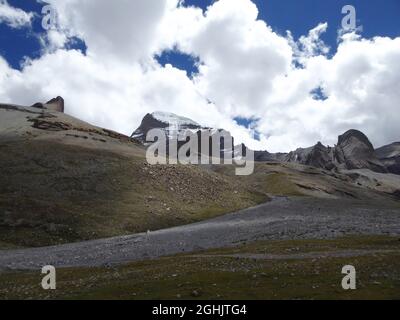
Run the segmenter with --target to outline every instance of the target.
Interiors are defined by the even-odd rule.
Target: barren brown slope
[[[0,105],[0,165],[2,169],[0,177],[0,247],[27,246],[43,246],[148,231],[193,222],[257,204],[266,200],[265,195],[237,185],[235,179],[199,167],[179,166],[160,166],[150,167],[146,164],[144,149],[129,138],[104,129],[95,127],[61,113],[22,107]]]
[[[43,246],[143,232],[191,223],[256,205],[268,200],[268,196],[305,196],[323,198],[373,199],[386,204],[391,201],[397,207],[396,193],[393,188],[376,188],[374,179],[361,184],[359,179],[354,179],[351,173],[335,173],[295,164],[257,163],[254,175],[246,177],[236,177],[232,166],[150,166],[146,165],[144,148],[133,140],[111,131],[96,127],[61,113],[18,106],[0,105],[0,165],[2,169],[0,176],[0,247],[7,248],[18,246]]]

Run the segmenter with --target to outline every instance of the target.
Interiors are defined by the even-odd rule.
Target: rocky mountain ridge
[[[255,151],[255,162],[268,162],[297,163],[327,170],[340,170],[369,169],[375,172],[382,173],[387,173],[400,174],[400,142],[385,146],[375,150],[372,144],[366,135],[360,131],[351,129],[338,137],[338,143],[333,147],[325,146],[320,142],[313,146],[308,148],[300,148],[294,151],[287,153],[270,153],[267,151]],[[202,127],[201,125],[191,119],[168,113],[157,112],[144,116],[141,126],[131,135],[146,145],[145,138],[146,134],[150,129],[159,128],[166,130],[168,137],[173,130],[179,133],[188,130],[195,132],[214,129]],[[242,149],[246,149],[246,146],[242,145]],[[234,139],[231,144],[234,145]]]
[[[140,126],[132,133],[131,137],[139,141],[145,146],[149,145],[150,142],[146,140],[148,132],[153,129],[160,129],[165,132],[167,138],[170,139],[180,137],[178,143],[178,149],[185,144],[188,139],[184,134],[188,131],[198,136],[198,147],[197,154],[207,154],[212,157],[212,145],[213,137],[215,137],[219,134],[223,134],[224,130],[206,127],[202,126],[191,119],[177,115],[173,113],[163,112],[158,111],[151,114],[146,114],[142,121]],[[244,154],[243,150],[239,149],[243,146],[235,146],[233,137],[228,137],[230,141],[226,141],[223,137],[219,147],[221,159],[227,151],[233,155],[233,149],[242,151],[242,154]],[[208,150],[202,150],[202,146],[201,141],[202,137],[209,138],[209,146]],[[170,144],[168,140],[166,144]]]
[[[389,171],[383,163],[378,158],[373,146],[367,137],[361,132],[357,130],[350,130],[339,136],[337,145],[333,147],[326,147],[319,141],[315,146],[305,149],[298,149],[295,151],[291,152],[284,158],[283,162],[293,162],[301,164],[308,165],[328,170],[341,169],[349,170],[356,169],[369,169],[375,172],[384,173],[388,173]]]
[[[377,149],[375,151],[378,158],[385,166],[388,170],[389,172],[400,175],[400,142],[397,142],[390,144]]]

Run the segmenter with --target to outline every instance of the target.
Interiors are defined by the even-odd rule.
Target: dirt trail
[[[352,200],[327,200],[308,198],[277,198],[272,201],[258,206],[199,223],[146,233],[114,238],[42,248],[0,251],[0,270],[36,270],[45,265],[51,265],[61,267],[109,266],[181,253],[189,253],[206,249],[227,247],[259,240],[276,239],[282,240],[295,239],[325,239],[348,235],[400,235],[400,207],[385,207],[377,203],[364,203]]]

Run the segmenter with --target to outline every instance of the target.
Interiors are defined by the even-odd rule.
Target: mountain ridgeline
[[[283,157],[283,161],[289,162],[293,162],[325,169],[327,170],[340,169],[348,170],[357,169],[369,169],[376,172],[383,173],[391,172],[379,158],[373,146],[367,137],[362,132],[355,130],[350,130],[339,137],[337,145],[334,147],[327,147],[319,142],[314,146],[306,149],[298,149],[290,153]]]
[[[357,130],[350,130],[339,136],[337,145],[333,147],[325,146],[319,141],[315,146],[307,148],[300,148],[289,153],[270,153],[267,151],[255,151],[255,162],[270,162],[297,163],[327,170],[340,170],[369,169],[375,172],[382,173],[387,173],[400,174],[400,141],[375,150],[372,144],[366,135]],[[171,132],[176,131],[178,134],[186,130],[190,130],[200,136],[200,132],[209,131],[212,135],[219,130],[203,127],[193,120],[170,113],[160,112],[145,115],[140,126],[131,136],[147,145],[146,136],[150,129],[163,129],[166,133],[167,137],[171,136]],[[227,149],[222,144],[221,151]],[[232,137],[232,146],[234,146],[234,140]],[[243,150],[246,146],[241,146]]]
[[[150,129],[160,128],[168,135],[190,130],[194,134],[204,133],[216,135],[221,129],[206,128],[191,120],[173,114],[160,112],[147,115],[132,138],[105,128],[97,127],[64,113],[64,100],[59,97],[46,102],[27,106],[0,103],[0,165],[2,169],[0,176],[0,248],[47,246],[144,232],[197,222],[258,205],[279,197],[313,197],[317,199],[341,199],[367,201],[384,206],[391,204],[397,206],[400,198],[400,176],[386,173],[399,173],[400,144],[396,143],[374,150],[367,137],[360,132],[352,130],[342,135],[334,148],[325,147],[320,143],[313,147],[288,153],[272,154],[264,151],[255,152],[256,161],[253,174],[244,176],[235,175],[235,166],[203,165],[198,166],[172,165],[148,165],[145,138]],[[233,137],[226,148],[220,144],[221,152],[226,156],[232,151]]]

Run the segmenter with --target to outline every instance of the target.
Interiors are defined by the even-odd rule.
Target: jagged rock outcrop
[[[383,163],[378,158],[372,144],[366,136],[361,132],[357,130],[350,130],[339,137],[338,144],[335,149],[335,162],[343,166],[347,169],[353,169],[368,168],[375,172],[386,173],[388,172]]]
[[[46,110],[59,112],[64,113],[64,100],[62,97],[58,96],[58,97],[52,99],[46,103],[36,103],[31,107],[35,108],[44,109]]]
[[[63,114],[64,110],[64,100],[62,97],[58,96],[57,98],[52,99],[45,104],[45,108],[52,111],[62,112]]]
[[[392,173],[400,175],[400,142],[396,142],[389,145],[384,146],[375,150],[376,154],[378,158],[385,166],[390,173]]]
[[[335,166],[334,162],[333,151],[331,147],[325,147],[321,142],[317,142],[319,143],[313,147],[302,149],[304,148],[300,148],[293,152],[291,152],[283,158],[283,162],[293,162],[300,163],[306,165],[317,167],[329,170],[332,170]]]
[[[283,161],[288,162],[293,162],[316,167],[328,170],[336,169],[370,169],[373,171],[383,173],[387,173],[388,171],[383,163],[379,160],[371,143],[367,137],[361,132],[357,130],[350,130],[340,136],[339,135],[338,144],[334,147],[326,147],[319,142],[318,144],[312,147],[304,149],[299,149],[288,154]]]

